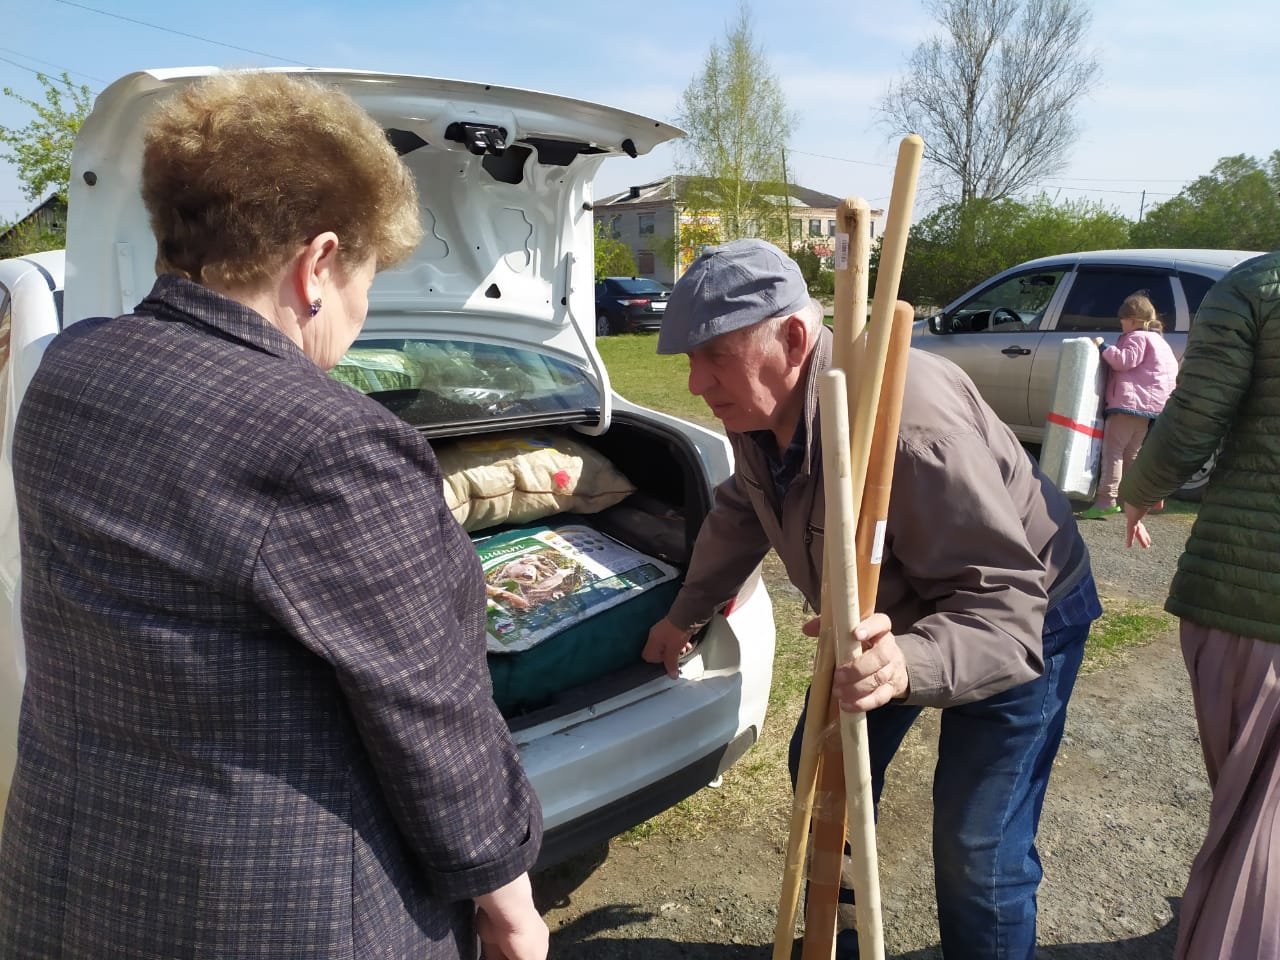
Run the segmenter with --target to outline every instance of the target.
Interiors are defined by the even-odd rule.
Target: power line
[[[1126,182],[1139,183],[1148,183],[1152,182],[1161,183],[1184,183],[1191,178],[1170,179],[1150,178],[1091,178],[1069,177],[1054,177],[1050,179],[1057,179],[1080,182],[1115,182],[1122,183]]]
[[[1183,184],[1194,178],[1099,178],[1055,177],[1049,179],[1081,183],[1166,183]],[[790,148],[792,155],[800,155],[859,165],[892,169],[894,165],[821,154]],[[1142,190],[1126,190],[1074,187],[1052,183],[1030,185],[1056,189],[1086,190],[1099,193],[1127,193],[1137,196]],[[1175,193],[1152,194],[1152,195],[1175,196]]]
[[[69,0],[55,0],[57,2],[93,13],[195,40],[299,66],[309,67],[315,65],[244,47],[185,32],[160,25],[99,9]]]
[[[3,56],[0,56],[0,62],[7,63],[13,66],[38,76],[47,76],[46,72],[35,69]],[[97,91],[92,91],[96,93]]]
[[[798,150],[792,148],[791,153],[797,154],[859,165],[871,166],[892,169],[893,165],[889,164],[838,157]]]
[[[105,84],[110,82],[98,77],[85,74],[54,62],[44,60],[19,51],[4,47],[0,47],[0,51],[32,61],[54,67],[63,72]],[[17,66],[23,66],[6,59],[10,63]],[[31,71],[38,74],[43,71]],[[26,67],[22,69],[32,69]]]
[[[1121,194],[1135,196],[1139,195],[1172,197],[1178,195],[1174,193],[1147,191],[1143,190],[1128,190],[1085,187],[1077,187],[1064,184],[1041,183],[1028,185],[1047,190],[1071,190],[1079,192]],[[1157,182],[1167,182],[1165,181],[1153,181]]]

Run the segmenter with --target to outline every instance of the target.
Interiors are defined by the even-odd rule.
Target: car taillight
[[[625,299],[620,301],[623,306],[648,306],[651,301],[647,298],[635,298],[631,299]]]
[[[748,601],[754,592],[759,582],[758,577],[751,577],[736,596],[729,600],[719,611],[723,617],[728,618],[738,606]]]

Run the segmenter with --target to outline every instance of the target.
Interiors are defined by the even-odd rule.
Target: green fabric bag
[[[545,707],[563,690],[586,684],[611,672],[638,662],[650,627],[666,614],[679,588],[678,570],[636,551],[586,526],[571,523],[554,529],[543,526],[516,528],[475,543],[484,568],[488,598],[488,661],[495,701],[505,715]]]

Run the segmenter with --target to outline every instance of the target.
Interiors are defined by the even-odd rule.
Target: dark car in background
[[[633,277],[607,277],[597,281],[595,288],[597,337],[614,334],[658,330],[661,324],[670,292],[668,287],[652,279]]]

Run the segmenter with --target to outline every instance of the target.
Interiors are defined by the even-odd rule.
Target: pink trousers
[[[1182,649],[1189,673],[1203,753],[1212,794],[1207,836],[1193,863],[1180,911],[1176,960],[1223,960],[1227,958],[1280,959],[1280,645],[1204,627],[1185,620],[1181,621]]]
[[[1151,422],[1149,418],[1120,413],[1106,415],[1102,445],[1100,475],[1094,506],[1109,507],[1116,505],[1119,484],[1124,470],[1134,461],[1145,438]]]

